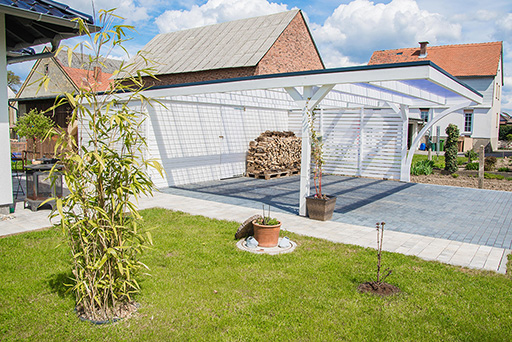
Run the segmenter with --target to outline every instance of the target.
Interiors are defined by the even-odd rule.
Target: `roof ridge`
[[[428,46],[427,49],[448,48],[465,47],[470,46],[499,45],[497,44],[502,45],[504,41],[494,41],[494,42],[472,43],[454,44],[440,45],[436,45]],[[388,51],[409,50],[417,50],[421,48],[418,46],[416,47],[410,47],[391,49],[380,50],[376,50],[375,52],[380,51]]]

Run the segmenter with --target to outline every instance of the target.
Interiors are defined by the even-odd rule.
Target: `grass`
[[[142,293],[137,299],[141,306],[136,316],[112,325],[98,326],[79,321],[73,311],[74,300],[62,284],[70,275],[69,253],[59,231],[53,229],[0,238],[0,340],[67,341],[288,341],[461,341],[493,341],[507,339],[512,329],[512,280],[509,276],[451,266],[393,253],[383,253],[383,265],[394,270],[387,281],[401,288],[402,294],[384,298],[356,292],[359,283],[375,279],[376,251],[286,233],[299,245],[294,253],[276,256],[256,255],[238,250],[233,239],[238,223],[221,221],[159,209],[143,210],[147,227],[152,229],[154,245],[145,255],[143,260],[150,268],[151,275],[142,278]]]
[[[434,167],[442,169],[444,169],[445,165],[445,159],[444,155],[437,156],[434,151],[432,154],[432,161],[434,161]],[[413,165],[417,162],[425,160],[428,160],[428,155],[419,154],[415,154],[413,157],[412,164]],[[457,158],[457,164],[460,165],[467,162],[467,157],[463,157],[459,156]]]

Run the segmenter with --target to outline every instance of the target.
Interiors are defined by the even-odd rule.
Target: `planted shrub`
[[[455,173],[453,174],[452,175],[453,178],[457,178],[460,176],[456,173]]]
[[[468,159],[468,161],[466,162],[470,163],[478,158],[478,154],[473,150],[469,150],[464,154]]]
[[[423,160],[415,163],[411,168],[411,174],[416,176],[421,175],[428,175],[432,174],[434,165],[434,161],[430,160]]]
[[[511,141],[512,141],[512,134],[507,134],[506,136],[506,140]]]
[[[484,170],[487,171],[493,171],[497,162],[497,158],[493,156],[489,156],[484,159]]]
[[[460,134],[457,126],[453,124],[449,124],[445,131],[447,135],[445,146],[445,170],[451,173],[458,171],[457,158],[457,154],[458,150],[457,146],[458,140]]]
[[[497,169],[499,170],[497,171],[502,172],[510,172],[510,169],[507,167],[502,167]]]
[[[488,173],[484,173],[484,178],[487,179],[496,179],[501,180],[505,179],[505,177],[501,175],[492,174]]]
[[[474,162],[466,164],[465,169],[468,170],[479,170],[479,163],[477,162]]]

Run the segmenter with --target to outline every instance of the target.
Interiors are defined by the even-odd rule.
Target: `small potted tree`
[[[263,216],[257,219],[252,222],[254,230],[254,237],[258,242],[258,246],[263,247],[277,247],[279,240],[279,235],[281,226],[281,222],[279,220],[270,217],[270,207],[267,215],[265,215],[265,211],[263,207]]]
[[[310,196],[306,197],[306,205],[308,216],[312,219],[324,221],[329,220],[332,218],[336,202],[336,197],[327,195],[322,192],[322,182],[323,166],[325,162],[323,158],[323,143],[322,136],[317,133],[314,126],[315,115],[314,112],[309,112],[309,116],[311,137],[311,155],[314,166],[314,177],[315,194]]]

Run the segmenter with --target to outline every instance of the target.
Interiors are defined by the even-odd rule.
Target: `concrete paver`
[[[397,252],[409,255],[415,255],[427,260],[434,260],[450,264],[505,273],[507,256],[512,250],[505,248],[464,242],[459,239],[450,240],[437,237],[443,229],[428,229],[429,235],[419,234],[412,223],[407,223],[415,234],[389,229],[392,225],[387,222],[383,249],[392,252]],[[156,193],[154,197],[141,199],[139,205],[140,209],[158,207],[181,211],[195,215],[201,215],[217,219],[236,221],[240,222],[261,211],[261,203],[245,198],[238,198],[237,204],[231,203],[222,195],[210,194],[207,200],[200,198],[193,191],[177,189],[179,194],[173,194],[174,188],[161,193]],[[375,219],[368,218],[363,222],[370,222],[367,226],[353,224],[349,222],[342,222],[338,219],[326,222],[315,221],[296,215],[291,208],[290,204],[281,200],[276,206],[272,205],[272,212],[279,212],[278,216],[283,222],[282,229],[300,234],[329,240],[334,242],[358,245],[364,247],[376,248]],[[51,226],[48,218],[49,210],[32,211],[23,208],[19,202],[13,220],[0,221],[0,236]],[[386,201],[385,196],[370,195]],[[288,189],[291,194],[296,190]],[[351,215],[344,215],[345,220]],[[371,201],[365,200],[369,206]],[[435,221],[430,223],[435,226]],[[350,211],[356,211],[355,207]]]

